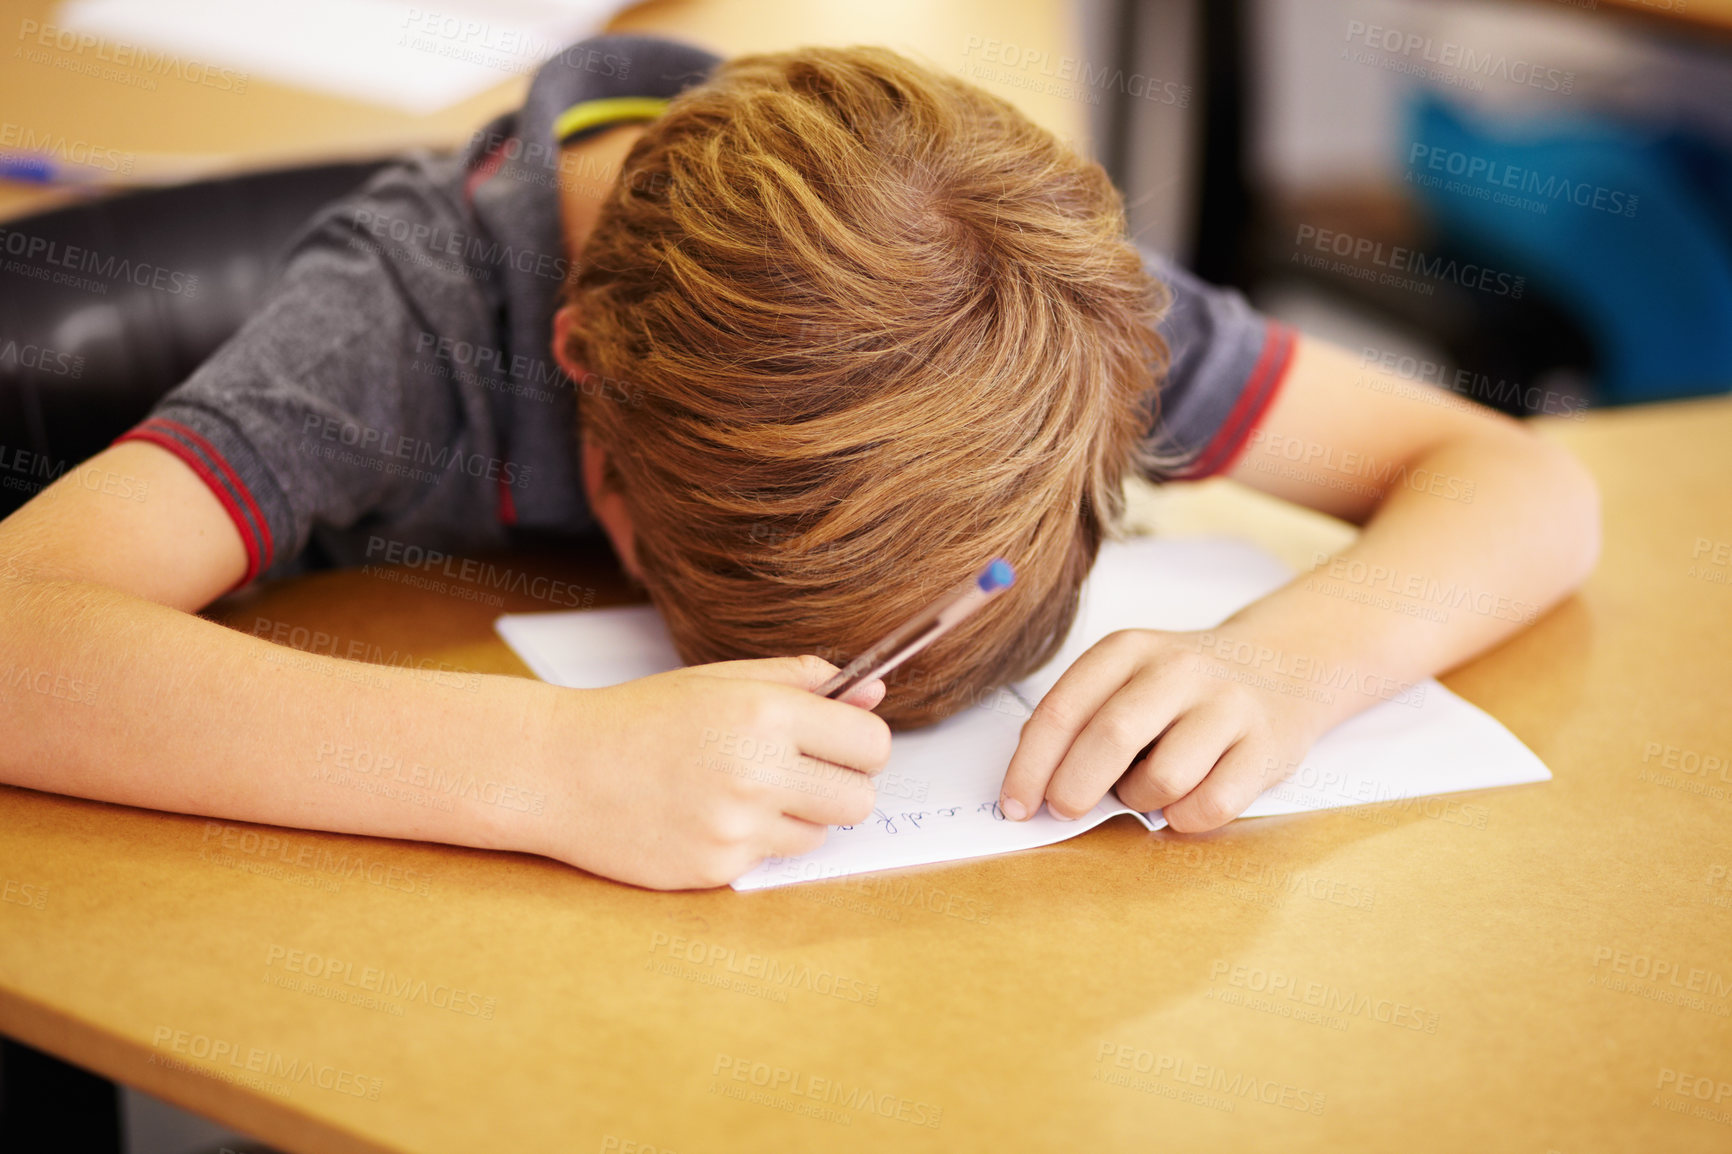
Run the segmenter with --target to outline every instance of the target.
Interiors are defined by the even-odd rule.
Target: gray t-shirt
[[[459,556],[510,545],[528,536],[595,534],[580,482],[576,390],[551,357],[551,323],[562,285],[572,271],[561,240],[556,117],[577,104],[610,97],[669,97],[707,77],[720,60],[699,49],[663,39],[613,36],[576,43],[540,67],[522,109],[492,121],[460,155],[416,155],[379,172],[362,189],[319,212],[294,242],[264,304],[237,333],[120,440],[145,439],[175,452],[209,484],[240,530],[250,561],[242,585],[262,575],[282,576],[311,567],[392,561],[411,547]],[[1279,384],[1292,344],[1291,331],[1254,313],[1239,294],[1208,286],[1155,254],[1145,253],[1149,269],[1173,289],[1173,306],[1160,327],[1172,350],[1171,370],[1160,392],[1159,448],[1194,453],[1187,477],[1221,472],[1229,465]],[[592,377],[583,387],[614,390],[632,404],[630,388]]]

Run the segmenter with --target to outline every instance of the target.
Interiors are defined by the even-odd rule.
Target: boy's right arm
[[[767,856],[807,852],[822,840],[825,824],[848,824],[870,814],[873,774],[889,756],[889,729],[868,710],[883,690],[876,682],[844,705],[809,693],[833,668],[814,658],[740,662],[686,669],[604,690],[572,691],[525,679],[369,665],[285,649],[191,615],[238,582],[247,566],[239,533],[213,494],[184,463],[158,446],[134,441],[112,447],[65,474],[0,526],[0,782],[112,802],[254,822],[542,853],[610,877],[663,889],[723,884]]]

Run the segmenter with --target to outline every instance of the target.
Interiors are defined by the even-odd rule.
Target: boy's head
[[[736,59],[678,98],[632,149],[581,254],[564,357],[610,383],[580,390],[581,428],[607,461],[602,481],[628,510],[637,569],[687,662],[815,652],[841,664],[997,555],[1016,565],[1016,587],[891,676],[881,716],[903,728],[936,720],[1043,664],[1062,640],[1076,612],[1078,590],[1122,504],[1122,483],[1137,466],[1164,351],[1154,327],[1167,297],[1125,238],[1121,201],[1104,174],[998,98],[882,48],[820,49]]]

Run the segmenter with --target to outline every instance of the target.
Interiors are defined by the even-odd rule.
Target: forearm
[[[27,787],[138,806],[257,822],[495,848],[528,848],[533,823],[544,820],[543,752],[559,689],[521,679],[363,664],[291,650],[101,585],[14,575],[0,585],[0,780]]]
[[[1307,695],[1319,733],[1391,694],[1390,689],[1449,669],[1511,636],[1576,587],[1594,565],[1599,540],[1597,495],[1585,471],[1567,453],[1521,430],[1442,443],[1389,478],[1381,501],[1354,546],[1230,618],[1219,630],[1221,638],[1256,642],[1256,654],[1280,676],[1335,687],[1331,692]]]

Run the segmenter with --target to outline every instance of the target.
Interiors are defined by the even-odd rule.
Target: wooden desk
[[[1444,680],[1505,722],[1555,770],[1551,784],[1236,824],[1211,836],[1151,835],[1122,820],[1055,847],[984,861],[750,894],[643,892],[530,857],[222,823],[0,788],[0,1030],[291,1150],[346,1151],[659,1151],[956,1150],[1726,1150],[1732,1059],[1732,719],[1726,710],[1732,679],[1732,400],[1607,413],[1545,427],[1590,462],[1605,491],[1606,556],[1585,591],[1508,645]],[[523,672],[488,627],[496,608],[380,577],[348,572],[288,583],[224,605],[221,616],[239,629],[280,621],[488,672]],[[1341,544],[1344,531],[1219,482],[1145,502],[1141,513],[1172,530],[1240,531],[1292,555]],[[524,567],[590,582],[595,562],[527,559]],[[398,994],[348,996],[387,980]]]
[[[520,104],[529,79],[502,74],[500,85],[452,107],[422,116],[251,78],[239,93],[104,63],[105,75],[91,75],[90,53],[66,52],[37,44],[26,32],[56,23],[54,0],[15,0],[0,28],[6,60],[0,78],[0,152],[19,151],[31,140],[70,154],[134,159],[137,170],[154,154],[216,157],[235,167],[266,168],[336,158],[367,158],[414,146],[445,148],[459,146],[488,119]],[[651,0],[619,14],[608,30],[668,35],[708,46],[724,56],[815,44],[882,43],[919,56],[948,72],[987,67],[970,78],[1018,105],[1040,124],[1087,149],[1087,93],[1049,77],[1068,56],[1074,72],[1079,51],[1067,0],[881,0],[867,5],[840,0]],[[0,220],[42,210],[70,199],[65,189],[0,181]],[[1012,65],[986,62],[988,42],[1021,47]]]
[[[372,157],[412,146],[456,147],[491,117],[520,104],[528,79],[502,75],[502,84],[454,106],[424,116],[286,86],[251,75],[241,92],[191,82],[174,73],[154,74],[134,67],[95,60],[96,48],[83,53],[42,46],[32,37],[57,21],[55,0],[12,0],[0,29],[7,64],[0,72],[0,106],[9,152],[33,141],[70,155],[133,158],[132,168],[140,171],[151,155],[211,156],[237,167],[266,168],[343,157]],[[70,198],[65,189],[0,181],[0,220],[53,206]],[[110,45],[105,55],[113,59],[118,50]]]

